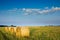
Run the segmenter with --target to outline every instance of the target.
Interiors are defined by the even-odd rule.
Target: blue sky
[[[37,26],[42,25],[60,25],[60,0],[0,0],[0,25],[16,25],[27,26],[30,25],[28,26],[34,25],[32,26],[39,25]]]

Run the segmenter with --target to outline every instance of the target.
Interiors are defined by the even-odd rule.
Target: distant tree
[[[15,25],[10,25],[13,27]]]
[[[0,27],[9,27],[6,25],[0,25]]]
[[[15,27],[17,26],[11,25],[11,27]]]

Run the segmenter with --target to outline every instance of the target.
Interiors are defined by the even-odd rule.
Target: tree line
[[[0,25],[0,27],[17,27],[13,25],[7,26],[9,25]]]

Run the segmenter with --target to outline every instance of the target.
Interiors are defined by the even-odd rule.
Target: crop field
[[[43,26],[44,27],[39,26],[35,26],[31,27],[29,26],[27,27],[0,27],[0,40],[60,40],[60,27],[55,26],[51,27],[53,26],[45,26],[47,27]]]

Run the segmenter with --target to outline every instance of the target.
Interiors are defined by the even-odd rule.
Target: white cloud
[[[54,12],[60,10],[60,7],[53,7],[49,9],[48,7],[42,10],[43,9],[25,9],[25,12],[23,13],[30,14],[31,13],[32,14],[36,13],[37,14],[47,14],[51,12]]]
[[[50,7],[52,8],[45,7],[45,9],[41,9],[33,8],[18,8],[20,9],[16,8],[12,9],[3,11],[0,13],[21,13],[25,15],[36,14],[47,14],[51,12],[60,11],[60,7]]]
[[[51,9],[55,11],[60,10],[60,7],[52,7],[53,8]]]
[[[36,11],[41,14],[42,14],[50,12],[50,10],[44,10],[40,11]]]

